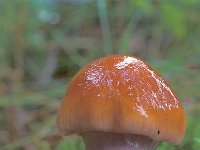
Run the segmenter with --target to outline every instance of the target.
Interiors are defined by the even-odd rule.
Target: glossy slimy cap
[[[73,133],[93,132],[105,132],[120,133],[137,134],[147,136],[156,141],[169,141],[175,144],[180,143],[185,133],[185,116],[184,111],[178,99],[167,84],[166,82],[159,74],[143,61],[135,57],[120,55],[114,55],[106,57],[94,61],[78,72],[72,80],[66,93],[58,114],[57,124],[61,134],[66,135]]]

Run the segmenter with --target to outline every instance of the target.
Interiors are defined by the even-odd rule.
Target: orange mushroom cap
[[[124,133],[144,135],[149,137],[156,141],[169,141],[175,144],[180,143],[185,133],[185,113],[178,99],[166,82],[159,74],[143,61],[135,57],[122,55],[112,55],[94,61],[78,72],[72,80],[69,86],[64,98],[58,114],[57,123],[60,133],[66,135],[73,133],[79,133],[91,131],[100,132]]]

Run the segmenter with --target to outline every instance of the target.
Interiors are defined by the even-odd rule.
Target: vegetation
[[[0,134],[0,149],[4,150],[21,149],[27,150],[32,149],[80,150],[84,148],[82,140],[78,136],[67,137],[63,139],[57,135],[56,122],[56,116],[58,107],[60,103],[68,82],[77,71],[94,59],[107,55],[120,53],[134,55],[144,59],[154,67],[169,83],[181,100],[185,108],[187,115],[187,131],[184,140],[180,145],[176,146],[166,143],[161,144],[157,150],[197,150],[200,146],[200,122],[199,118],[200,112],[200,44],[199,40],[200,36],[200,22],[199,18],[200,8],[200,2],[197,0],[170,0],[166,1],[150,0],[68,0],[44,0],[40,1],[32,0],[16,0],[8,1],[0,1],[0,27],[1,31],[0,38]]]

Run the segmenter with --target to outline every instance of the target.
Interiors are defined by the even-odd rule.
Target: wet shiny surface
[[[167,84],[160,76],[160,75],[149,66],[137,58],[123,55],[115,55],[113,56],[109,56],[95,61],[84,68],[74,77],[65,96],[64,101],[59,114],[58,123],[62,131],[60,132],[67,132],[79,130],[97,130],[120,132],[130,132],[146,134],[152,138],[163,140],[170,140],[175,143],[179,143],[185,133],[185,121],[183,108],[182,108],[180,103]],[[159,135],[157,134],[158,130],[161,131]],[[175,135],[179,137],[176,139]]]
[[[133,109],[138,110],[143,115],[146,109],[161,109],[165,110],[167,109],[178,108],[178,102],[174,95],[170,89],[166,84],[163,79],[159,76],[150,68],[141,61],[135,58],[128,56],[123,57],[119,56],[114,59],[111,66],[108,61],[107,63],[108,65],[104,65],[105,62],[98,61],[98,63],[92,64],[90,68],[86,71],[84,73],[82,77],[87,80],[83,84],[79,84],[79,86],[84,86],[83,94],[87,94],[88,91],[92,88],[106,88],[106,96],[112,99],[112,94],[116,94],[122,98],[120,99],[126,99],[128,95],[128,97],[135,102]],[[104,91],[98,90],[97,96],[105,95]]]

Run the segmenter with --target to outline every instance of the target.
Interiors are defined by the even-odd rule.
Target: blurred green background
[[[92,60],[106,55],[123,53],[137,56],[145,60],[155,68],[169,83],[181,100],[185,108],[187,115],[187,130],[186,135],[182,143],[177,146],[165,142],[158,147],[158,150],[195,150],[200,149],[200,37],[200,1],[196,0],[169,0],[167,1],[151,0],[46,0],[1,0],[0,3],[0,112],[0,149],[3,150],[48,150],[52,149],[61,150],[84,150],[84,145],[82,139],[75,135],[64,139],[58,136],[58,132],[56,128],[56,116],[59,105],[69,82],[73,75],[80,69]]]

